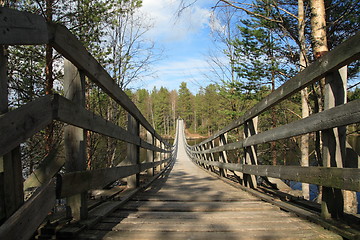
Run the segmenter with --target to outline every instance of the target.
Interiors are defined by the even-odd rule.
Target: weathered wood
[[[86,170],[86,136],[84,130],[75,126],[67,125],[64,129],[65,158],[66,158],[65,167],[66,172],[71,172]],[[65,97],[81,106],[85,106],[85,75],[81,72],[69,61],[65,59],[64,62],[64,89]],[[87,194],[86,191],[72,196],[68,196],[67,201],[67,206],[71,211],[68,212],[75,220],[86,219],[87,217]]]
[[[148,149],[147,152],[146,161],[150,163],[150,162],[154,162],[154,153],[155,155],[154,151]],[[148,143],[149,143],[153,145],[154,143],[154,138],[151,133],[147,131],[147,139]],[[147,174],[150,176],[154,176],[154,168],[151,168],[147,170]]]
[[[160,161],[160,152],[156,152],[155,157],[155,161]],[[156,139],[155,140],[155,146],[159,148],[160,148],[160,140]],[[157,167],[156,165],[155,171],[159,172],[161,171],[161,167],[159,164]]]
[[[0,45],[0,114],[2,114],[8,111],[8,86],[7,65],[7,59],[6,52],[4,46]],[[6,216],[5,194],[4,189],[5,185],[4,178],[4,159],[2,155],[6,153],[5,151],[3,154],[0,154],[0,221],[7,217]]]
[[[329,72],[336,71],[340,68],[360,58],[360,31],[356,35],[348,39],[320,58],[313,63],[270,94],[248,111],[245,115],[234,121],[224,128],[199,144],[200,145],[215,139],[222,134],[242,125],[246,121],[256,116],[270,108],[279,102],[287,98],[300,90],[324,77]]]
[[[3,188],[4,194],[5,212],[7,218],[11,216],[24,202],[23,184],[22,169],[21,158],[20,147],[17,147],[8,153],[3,156]]]
[[[219,154],[219,162],[226,163],[228,163],[227,156],[227,155],[226,151],[220,151]],[[219,146],[223,146],[227,144],[227,136],[226,138],[225,134],[223,134],[219,136]],[[220,175],[226,177],[227,177],[227,169],[224,169],[220,168]]]
[[[4,223],[0,227],[0,239],[22,239],[26,240],[31,238],[37,228],[43,221],[51,210],[55,203],[55,185],[54,181],[51,181],[42,187],[23,205]]]
[[[46,44],[49,42],[49,38],[51,38],[51,33],[50,35],[47,28],[47,24],[44,18],[38,15],[32,14],[28,12],[19,11],[5,7],[0,7],[0,44],[9,45]]]
[[[53,96],[46,96],[35,100],[25,105],[0,116],[0,131],[1,135],[0,140],[0,157],[10,151],[18,145],[33,135],[37,132],[45,128],[51,122],[53,118],[52,105]]]
[[[237,184],[230,180],[222,178],[222,180],[230,185],[249,193],[256,197],[273,204],[277,206],[286,211],[293,212],[298,216],[302,218],[306,219],[319,225],[335,233],[340,235],[346,239],[351,239],[355,240],[359,238],[360,232],[355,229],[351,229],[349,225],[337,221],[331,220],[325,220],[317,213],[303,209],[304,208],[296,206],[293,204],[289,204],[286,202],[275,199],[273,197],[250,188],[244,187],[238,184]],[[293,239],[292,234],[290,239]],[[220,178],[217,175],[215,176]],[[213,175],[215,174],[210,173]]]
[[[235,149],[278,140],[292,137],[307,133],[313,132],[336,127],[343,126],[360,122],[360,99],[350,102],[324,111],[319,113],[314,114],[304,119],[299,120],[255,135],[247,138],[247,139],[228,144],[223,146],[219,146],[212,149],[204,151],[205,153],[218,152],[228,150],[235,150]]]
[[[41,162],[37,169],[33,171],[29,177],[24,181],[24,190],[28,189],[29,188],[38,187],[49,181],[55,176],[65,163],[65,158],[60,157],[56,157],[58,151],[57,150],[59,149],[53,149]]]
[[[60,196],[61,198],[69,196],[93,189],[98,189],[102,188],[108,184],[122,178],[125,178],[135,174],[137,174],[147,169],[152,168],[158,166],[163,163],[172,160],[167,158],[166,160],[149,163],[140,164],[109,168],[103,169],[99,169],[88,171],[74,172],[63,174],[61,177],[61,185]]]
[[[346,155],[346,127],[341,126],[336,128],[328,129],[322,131],[322,159],[324,167],[335,167],[342,168],[345,163]],[[325,80],[324,101],[324,110],[329,109],[342,104],[346,103],[347,71],[347,66],[326,76]],[[322,216],[325,218],[339,218],[343,216],[344,204],[343,192],[339,189],[336,189],[323,187],[322,192]]]
[[[6,218],[10,217],[24,202],[23,183],[22,171],[21,158],[20,147],[17,145],[4,155],[0,155],[0,166],[2,174],[0,176],[0,188],[1,194],[3,198],[0,202],[1,205],[0,210],[1,210],[0,215]],[[0,83],[0,87],[4,87],[6,89],[2,89],[0,93],[1,94],[0,99],[2,102],[0,106],[0,114],[8,112],[8,93],[7,60],[6,51],[5,47],[0,45]],[[2,131],[6,129],[1,129]]]
[[[256,145],[252,146],[249,146],[244,148],[245,156],[245,164],[252,165],[257,165],[257,150]],[[244,131],[245,139],[249,137],[257,134],[258,117],[256,117],[244,123]],[[257,188],[257,182],[256,177],[257,176],[253,175],[244,174],[243,179],[244,177],[244,182],[245,186],[248,186],[252,188]]]
[[[85,48],[77,38],[64,26],[56,24],[52,24],[51,27],[55,37],[52,40],[52,44],[54,48],[66,58],[70,60],[76,67],[80,69],[95,83],[105,92],[118,103],[137,120],[150,132],[158,139],[162,139],[155,131],[128,96],[120,88],[107,72]]]
[[[344,168],[322,167],[311,167],[289,166],[256,165],[258,166],[250,165],[229,163],[225,163],[205,161],[201,159],[194,159],[194,161],[200,162],[204,162],[207,164],[219,167],[254,175],[278,178],[313,184],[358,192],[360,191],[360,169]]]
[[[109,239],[113,237],[117,239],[248,239],[299,239],[314,238],[341,239],[341,237],[306,221],[296,219],[291,215],[270,204],[257,200],[241,191],[237,191],[219,180],[203,172],[186,157],[186,145],[182,138],[178,144],[178,154],[173,169],[152,185],[150,189],[139,194],[142,198],[138,201],[132,201],[106,218],[99,224],[91,229],[104,230],[102,236],[87,230],[86,235],[80,234],[80,238],[84,237],[84,239],[94,237],[100,239]],[[222,202],[228,193],[233,197],[234,201]],[[156,198],[161,195],[160,199]]]
[[[127,158],[126,160],[128,164],[132,165],[136,164],[140,164],[140,150],[138,146],[133,144],[128,144],[127,147]],[[140,127],[139,123],[135,118],[130,115],[132,114],[128,114],[128,132],[134,135],[139,137],[140,131]],[[135,188],[139,187],[140,181],[140,172],[128,177],[127,178],[127,184],[128,188]]]
[[[150,144],[143,140],[139,137],[129,133],[128,131],[117,125],[111,122],[106,120],[81,106],[59,95],[55,95],[55,99],[57,108],[55,119],[72,125],[104,135],[129,143],[131,143],[146,149],[163,152],[164,150],[160,148],[154,146]]]

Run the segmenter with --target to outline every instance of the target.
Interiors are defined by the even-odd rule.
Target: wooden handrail
[[[242,184],[256,189],[257,185],[255,176],[271,177],[319,185],[323,187],[321,217],[328,218],[341,218],[343,214],[343,207],[344,197],[341,190],[360,191],[360,168],[343,168],[347,163],[345,126],[360,122],[360,99],[354,100],[348,103],[344,99],[346,85],[345,66],[360,58],[360,31],[357,34],[342,43],[306,68],[263,99],[241,117],[231,123],[221,130],[202,142],[193,146],[187,146],[187,152],[194,162],[207,169],[214,171],[214,167],[218,168],[217,173],[225,177],[227,173],[224,169],[243,173]],[[276,166],[257,164],[255,145],[272,142],[318,131],[321,131],[323,143],[322,162],[318,163],[323,167]],[[248,125],[253,125],[260,114],[308,86],[325,77],[325,91],[324,110],[308,117],[259,133],[254,127],[249,135]],[[227,132],[244,125],[244,139],[230,143],[222,144],[221,139]],[[227,163],[220,158],[225,151],[244,150],[243,164]],[[213,154],[217,153],[219,159],[214,161],[208,161],[207,154]],[[215,147],[207,145],[216,139],[220,139],[220,143]]]
[[[81,98],[81,102],[75,102],[64,97],[56,94],[41,97],[18,108],[0,115],[0,156],[6,154],[55,120],[60,121],[78,127],[81,131],[88,130],[134,145],[148,150],[154,154],[156,152],[165,154],[173,151],[172,146],[158,134],[127,95],[115,82],[107,72],[85,48],[77,38],[65,27],[59,24],[47,23],[43,17],[33,14],[4,7],[0,7],[0,45],[31,45],[48,44],[52,46],[62,55],[69,60],[65,64],[65,73],[75,74],[80,73],[80,84],[84,83],[85,75],[121,106],[140,124],[148,131],[153,139],[157,139],[162,143],[156,146],[155,141],[149,143],[136,134],[131,133],[131,129],[125,129],[91,112],[83,107],[85,96],[76,96]],[[100,188],[118,179],[133,175],[168,162],[172,160],[173,156],[164,160],[155,159],[151,162],[141,163],[137,160],[137,164],[126,166],[88,171],[83,171],[79,169],[75,172],[58,175],[55,189],[54,175],[59,172],[65,161],[56,161],[52,154],[45,158],[44,163],[25,184],[26,188],[40,185],[44,182],[49,182],[42,186],[39,191],[9,218],[5,223],[0,226],[0,238],[28,239],[44,219],[54,205],[56,194],[60,197],[65,197],[77,195],[72,201],[82,198],[88,189]],[[68,74],[67,81],[69,92],[84,91],[84,88],[74,89],[73,79]],[[82,132],[79,139],[71,135],[77,141],[74,145],[65,139],[65,143],[70,143],[70,148],[81,144]],[[32,181],[38,174],[42,174],[38,181]],[[83,151],[79,148],[73,150],[80,152],[85,156]],[[2,68],[2,74],[7,71],[6,66]],[[86,209],[86,205],[81,205],[81,209]],[[2,54],[0,59],[6,61]],[[6,99],[5,93],[1,97]],[[79,164],[75,160],[73,165]],[[18,173],[21,179],[21,172]],[[137,153],[136,158],[140,157]],[[78,206],[74,204],[70,206]]]
[[[126,142],[131,143],[149,150],[161,152],[172,152],[157,147],[150,144],[138,137],[131,134],[126,130],[117,125],[110,122],[69,100],[59,95],[55,94],[41,97],[18,108],[2,115],[0,115],[0,128],[2,135],[0,139],[0,157],[39,131],[45,128],[52,120],[57,120],[92,131]]]
[[[232,122],[221,130],[197,145],[199,146],[215,139],[221,135],[234,129],[242,125],[247,121],[258,115],[294,94],[312,83],[313,83],[324,77],[328,73],[334,71],[356,60],[360,59],[360,32],[359,32],[339,45],[319,59],[312,63],[306,68],[267,96],[258,103],[241,117]]]
[[[360,99],[341,105],[312,115],[306,118],[284,125],[269,130],[249,137],[243,140],[201,151],[190,150],[191,153],[205,153],[205,154],[238,149],[254,145],[288,138],[298,136],[304,134],[331,128],[348,125],[360,122]]]
[[[0,7],[0,45],[27,45],[49,44],[53,46],[58,52],[73,63],[76,67],[84,72],[89,79],[95,83],[105,92],[135,118],[139,121],[141,125],[151,133],[158,139],[163,142],[168,146],[171,145],[159,135],[144,117],[136,106],[126,94],[116,83],[103,67],[98,62],[86,49],[78,39],[65,27],[59,24],[47,23],[43,17],[31,13],[18,11],[4,7]]]
[[[122,178],[124,178],[144,171],[150,168],[152,168],[168,162],[172,160],[172,158],[168,158],[160,161],[124,166],[109,168],[92,170],[88,171],[74,172],[68,173],[61,175],[60,174],[61,178],[57,191],[59,194],[58,198],[62,198],[70,196],[89,190],[94,189],[98,189],[102,188],[110,183]]]
[[[208,161],[194,157],[191,158],[196,162],[240,172],[247,174],[276,178],[301,182],[323,186],[336,188],[353,191],[360,192],[360,169],[348,168],[322,167],[312,167],[290,166],[286,166],[282,165],[278,166],[268,165],[251,165],[243,164],[227,163]]]

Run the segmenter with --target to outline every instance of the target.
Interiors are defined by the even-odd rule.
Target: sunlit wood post
[[[222,133],[219,137],[219,146],[223,146],[227,144],[227,133],[223,134]],[[222,151],[220,152],[219,153],[219,162],[226,163],[228,162],[227,155],[226,151]],[[225,169],[219,169],[220,171],[220,175],[223,176],[227,177],[227,170]]]
[[[341,168],[345,165],[346,151],[346,127],[342,126],[337,128],[327,129],[322,131],[323,153],[322,151],[323,165],[325,167],[336,167]],[[347,70],[347,66],[344,67],[330,74],[325,77],[324,109],[326,110],[342,104],[346,103]],[[322,187],[322,217],[327,218],[340,218],[343,216],[344,206],[344,197],[341,189]]]
[[[159,161],[160,159],[160,153],[158,150],[156,153],[156,161]],[[160,141],[157,139],[155,139],[155,145],[156,147],[160,147]],[[156,168],[157,173],[158,172],[161,171],[161,167],[159,164]]]
[[[127,148],[127,163],[130,165],[140,164],[140,147],[134,144],[132,144],[128,143]],[[128,132],[129,132],[134,135],[139,136],[140,132],[139,130],[140,128],[139,122],[133,117],[129,113],[128,116]],[[131,176],[127,177],[127,184],[128,188],[135,188],[140,186],[140,173],[138,173]]]
[[[208,156],[204,153],[201,154],[201,159],[202,159],[206,161],[208,160],[207,157]],[[203,153],[204,150],[206,150],[206,146],[205,145],[201,145],[200,148],[200,149]],[[209,169],[209,165],[205,164],[204,165],[205,169],[209,170],[207,169]]]
[[[10,152],[0,157],[0,221],[4,218],[10,217],[24,202],[23,185],[22,169],[21,160],[20,147],[16,147]],[[8,86],[7,65],[7,61],[6,50],[4,46],[0,45],[0,114],[5,114],[8,110]]]
[[[257,151],[256,146],[249,146],[251,147],[246,147],[244,148],[245,158],[245,164],[252,165],[257,165]],[[244,123],[244,137],[247,138],[253,135],[256,135],[257,133],[258,117],[256,117]],[[247,174],[243,174],[244,180],[244,185],[252,188],[256,188],[257,186],[256,176]]]
[[[209,149],[210,149],[214,148],[215,144],[213,139],[212,141],[209,142]],[[210,153],[210,159],[211,161],[215,161],[214,153]],[[211,171],[214,172],[215,172],[215,170],[214,166],[210,166]]]
[[[86,134],[84,129],[70,125],[66,125],[64,129],[64,140],[66,161],[65,166],[66,172],[82,171],[86,170]],[[85,108],[85,75],[80,71],[69,61],[65,59],[64,62],[64,96],[75,103]],[[87,218],[87,192],[84,192],[67,198],[68,214],[76,220]]]
[[[154,151],[148,149],[147,152],[147,162],[154,162]],[[147,142],[153,145],[154,145],[154,138],[152,134],[148,131],[147,132]],[[151,168],[147,170],[147,175],[149,176],[153,176],[154,174],[154,168]]]
[[[160,161],[163,160],[164,160],[164,154],[165,156],[164,152],[161,152],[160,155]],[[164,144],[161,140],[160,144],[160,148],[163,149],[164,149]],[[164,169],[164,163],[162,163],[161,166],[161,170]]]

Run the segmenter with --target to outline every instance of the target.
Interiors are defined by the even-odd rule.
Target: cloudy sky
[[[156,72],[155,77],[150,78],[132,85],[135,88],[139,87],[151,90],[155,85],[158,89],[162,86],[170,90],[177,89],[182,81],[187,82],[190,89],[193,93],[197,92],[200,86],[207,86],[210,82],[204,75],[208,69],[206,61],[206,55],[211,45],[210,28],[209,24],[210,20],[210,8],[214,2],[207,0],[198,0],[196,4],[182,12],[180,17],[177,16],[180,0],[143,0],[143,5],[141,9],[141,14],[145,15],[153,23],[153,28],[147,33],[147,37],[153,39],[158,47],[163,49],[163,53],[160,61],[156,62],[153,69]]]

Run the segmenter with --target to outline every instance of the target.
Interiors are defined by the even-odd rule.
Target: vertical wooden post
[[[207,157],[207,155],[205,153],[201,153],[201,158],[206,161],[208,160]],[[206,150],[206,148],[205,144],[200,146],[200,150],[202,151]],[[208,164],[204,164],[204,168],[208,170],[209,169],[209,165]]]
[[[214,141],[215,140],[213,140],[209,142],[209,149],[210,149],[214,148],[214,144],[215,146]],[[210,161],[215,161],[214,153],[210,153]],[[215,172],[214,166],[210,166],[210,170],[213,172]]]
[[[160,154],[161,156],[160,152],[157,151],[156,154],[156,161],[159,161],[160,159]],[[160,142],[157,138],[155,141],[155,143],[156,147],[160,147]],[[156,171],[159,172],[161,171],[161,166],[159,165],[156,167]]]
[[[226,151],[223,151],[219,152],[219,160],[220,162],[227,163],[228,162],[227,155]],[[227,133],[223,134],[221,134],[219,138],[219,146],[223,146],[227,144]],[[220,169],[220,175],[223,176],[227,177],[227,170],[225,169]]]
[[[136,145],[128,143],[127,148],[127,159],[128,163],[132,165],[136,164],[140,164],[140,147]],[[139,136],[140,132],[139,130],[140,128],[139,122],[133,117],[129,113],[128,115],[128,131],[132,134]],[[127,177],[127,184],[128,188],[135,188],[140,186],[140,173]]]
[[[257,151],[256,146],[249,146],[251,147],[246,147],[244,148],[245,156],[245,164],[253,165],[257,165]],[[256,117],[244,123],[244,132],[245,138],[246,138],[252,135],[255,135],[257,130],[258,117]],[[244,185],[252,188],[256,188],[257,186],[256,176],[252,175],[245,174],[243,175],[244,179]]]
[[[160,159],[160,160],[164,160],[165,158],[165,154],[163,151],[160,156],[161,156]],[[161,141],[160,145],[163,150],[164,150],[164,143],[162,142]],[[163,162],[161,165],[161,169],[164,169],[165,165]]]
[[[341,168],[343,167],[346,155],[346,127],[339,127],[322,131],[323,152],[323,167],[336,167]],[[324,110],[329,109],[342,104],[346,102],[347,67],[347,65],[337,71],[332,73],[325,78]],[[344,198],[341,190],[336,188],[322,187],[322,217],[327,218],[340,218],[343,216],[344,206]]]
[[[22,170],[20,149],[21,148],[17,147],[8,153],[3,156],[0,156],[0,221],[5,218],[9,218],[24,202],[23,185]],[[4,46],[0,45],[0,114],[6,113],[8,110],[8,88],[7,65],[7,56],[6,50]]]
[[[64,140],[66,161],[65,166],[67,172],[81,171],[86,170],[86,135],[85,130],[68,124],[64,129]],[[64,93],[65,97],[84,107],[85,105],[85,75],[81,72],[69,61],[65,59],[64,62]],[[85,219],[87,218],[87,192],[67,197],[68,215],[76,220]]]
[[[150,150],[147,150],[147,162],[154,162],[154,151]],[[147,131],[147,142],[153,145],[154,143],[154,138],[151,133]],[[147,170],[147,175],[150,176],[154,176],[154,168],[151,168]]]

